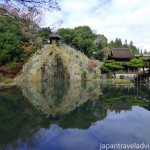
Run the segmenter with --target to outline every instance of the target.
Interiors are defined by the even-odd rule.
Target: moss
[[[50,57],[53,53],[52,50],[49,54]]]
[[[8,63],[7,62],[6,66],[11,69],[14,68],[16,68],[18,65],[19,64],[15,61],[13,61]]]
[[[98,73],[94,73],[94,79],[98,79],[99,78],[99,74]]]
[[[133,83],[129,80],[116,80],[115,83],[119,85],[128,85]]]
[[[76,54],[76,58],[79,58],[78,54],[77,56]]]
[[[81,76],[82,80],[87,80],[87,75],[86,71],[82,71]]]

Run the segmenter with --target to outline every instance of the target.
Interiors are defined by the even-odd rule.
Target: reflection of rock
[[[81,84],[81,82],[69,82],[71,83],[65,82],[52,82],[48,83],[34,82],[32,84],[30,83],[21,85],[24,96],[28,98],[33,105],[44,112],[44,113],[54,115],[52,116],[58,115],[65,114],[73,110],[86,102],[88,101],[86,100],[93,100],[98,99],[99,96],[101,92],[100,89],[100,85],[96,84],[98,83],[88,82],[87,81],[86,86],[82,87]]]

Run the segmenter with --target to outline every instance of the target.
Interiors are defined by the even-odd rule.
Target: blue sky
[[[104,34],[108,39],[108,41],[113,40],[117,37],[121,38],[123,42],[128,38],[128,42],[133,41],[135,45],[141,49],[146,49],[150,52],[150,0],[58,0],[59,6],[61,7],[61,11],[57,12],[50,12],[52,13],[47,12],[45,16],[45,21],[43,25],[45,26],[49,26],[59,28],[73,28],[77,26],[86,25],[90,26],[92,30],[93,30],[98,34]]]

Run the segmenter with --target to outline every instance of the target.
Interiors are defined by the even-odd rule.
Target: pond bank
[[[132,80],[122,79],[100,79],[96,81],[99,81],[97,82],[104,83],[112,84],[121,85],[133,85],[134,82],[130,81]],[[1,80],[0,83],[0,88],[8,88],[14,86],[18,85],[17,84],[14,80],[15,79],[12,79],[8,78],[10,79]],[[90,80],[94,82],[96,80]]]
[[[107,79],[101,79],[101,82],[106,83],[114,84],[119,85],[133,85],[134,82],[132,80],[124,79],[111,79],[105,78]]]

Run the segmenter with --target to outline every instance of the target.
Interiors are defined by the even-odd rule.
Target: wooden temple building
[[[61,38],[58,34],[54,33],[52,33],[51,36],[50,40],[50,44],[59,44],[59,42]]]
[[[130,67],[127,65],[130,60],[130,59],[135,58],[137,58],[137,56],[136,56],[132,53],[130,48],[112,48],[108,56],[107,60],[115,60],[117,62],[123,63],[122,64],[124,68],[121,70],[116,72],[116,76],[120,77],[118,76],[122,75],[127,76],[132,78],[135,77],[138,71],[136,68]]]
[[[107,59],[110,60],[114,60],[118,62],[123,62],[124,63],[129,62],[131,58],[135,58],[136,56],[132,53],[130,48],[113,48],[112,50],[111,48],[110,54],[109,54]]]

